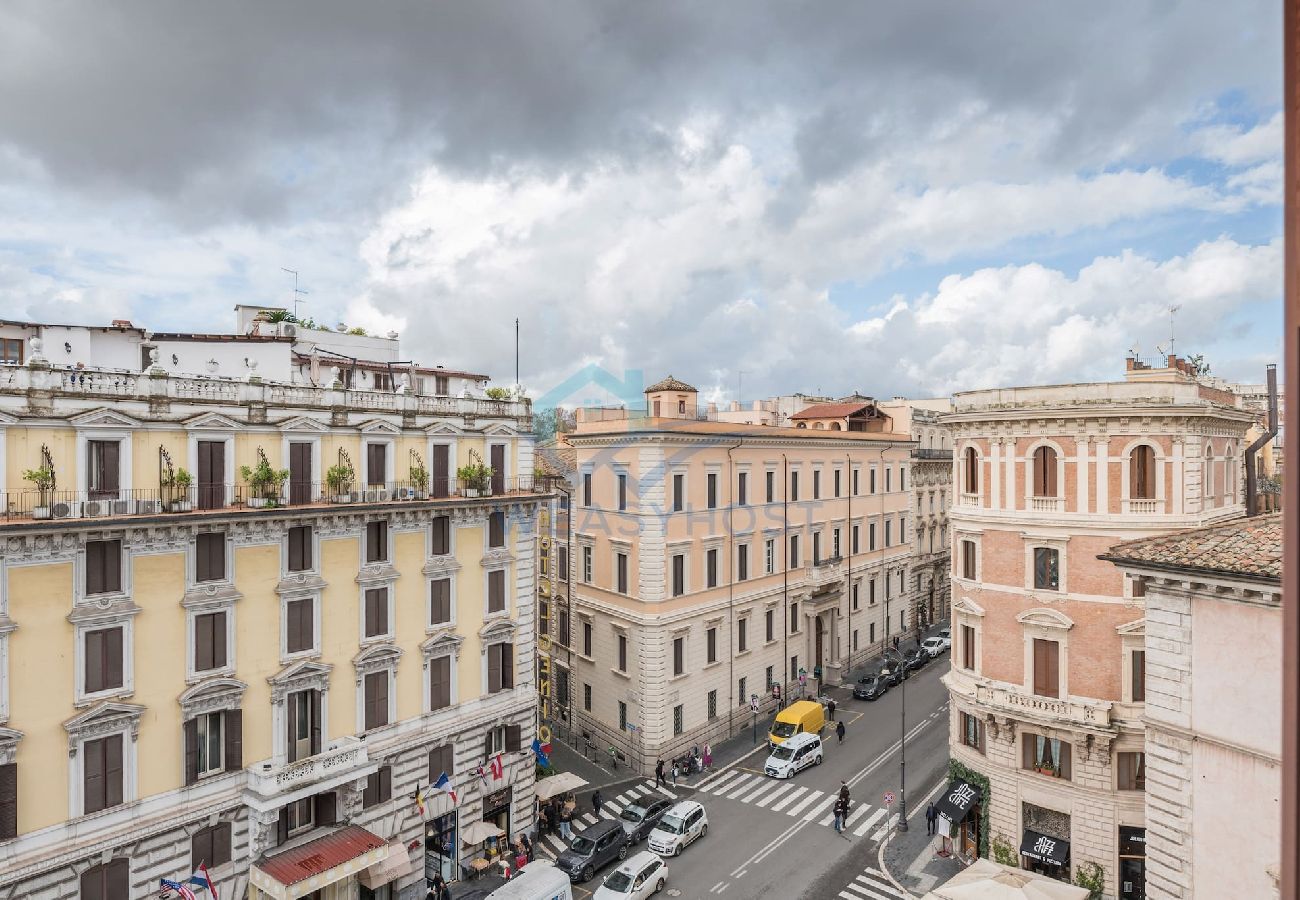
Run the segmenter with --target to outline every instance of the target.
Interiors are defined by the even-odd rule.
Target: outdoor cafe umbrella
[[[541,800],[545,800],[574,791],[588,784],[588,782],[575,774],[570,772],[562,772],[536,781],[536,796]]]
[[[1003,866],[986,859],[981,859],[926,895],[925,900],[1085,900],[1090,895],[1088,890],[1026,871]]]
[[[478,821],[472,823],[462,831],[462,840],[465,845],[474,845],[483,843],[492,838],[500,838],[505,834],[497,825],[487,821]]]

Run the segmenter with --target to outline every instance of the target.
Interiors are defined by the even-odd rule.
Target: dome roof
[[[698,393],[697,389],[690,385],[676,379],[671,374],[664,379],[652,385],[645,389],[644,393],[648,393],[664,391],[689,392],[694,392]]]

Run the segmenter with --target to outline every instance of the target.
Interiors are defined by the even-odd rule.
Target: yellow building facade
[[[485,818],[510,837],[532,825],[536,703],[534,637],[536,524],[543,497],[535,490],[528,402],[427,396],[171,376],[158,368],[139,374],[51,370],[38,353],[0,375],[0,895],[29,898],[135,898],[156,894],[160,879],[187,879],[203,862],[225,897],[391,897],[435,870],[453,879],[482,847],[464,847],[460,831]],[[457,795],[430,789],[446,773]]]

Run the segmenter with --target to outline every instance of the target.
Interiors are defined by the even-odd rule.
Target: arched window
[[[979,470],[978,457],[975,448],[969,446],[965,451],[964,491],[971,494],[978,493],[979,487],[978,480]]]
[[[1057,452],[1049,446],[1041,446],[1034,450],[1033,459],[1033,496],[1048,498],[1057,497]]]
[[[837,431],[842,431],[841,423],[837,422],[832,422],[829,430]]]
[[[1155,490],[1156,474],[1154,449],[1148,445],[1140,445],[1132,450],[1130,454],[1129,491],[1130,499],[1155,499],[1156,495]]]
[[[1213,449],[1212,445],[1207,443],[1205,450],[1205,472],[1203,484],[1203,496],[1212,498],[1215,497],[1215,486],[1214,471],[1215,467]]]
[[[807,426],[805,422],[800,422],[798,423],[797,423],[796,427],[802,429],[806,429]]]

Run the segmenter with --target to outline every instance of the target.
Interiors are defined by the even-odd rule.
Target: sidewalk
[[[927,791],[909,811],[909,831],[894,833],[880,848],[880,864],[893,880],[916,896],[921,897],[937,886],[945,883],[965,867],[958,856],[942,857],[937,855],[941,845],[941,838],[936,835],[927,835],[924,811],[933,793]],[[940,787],[947,784],[946,779],[939,782]]]

